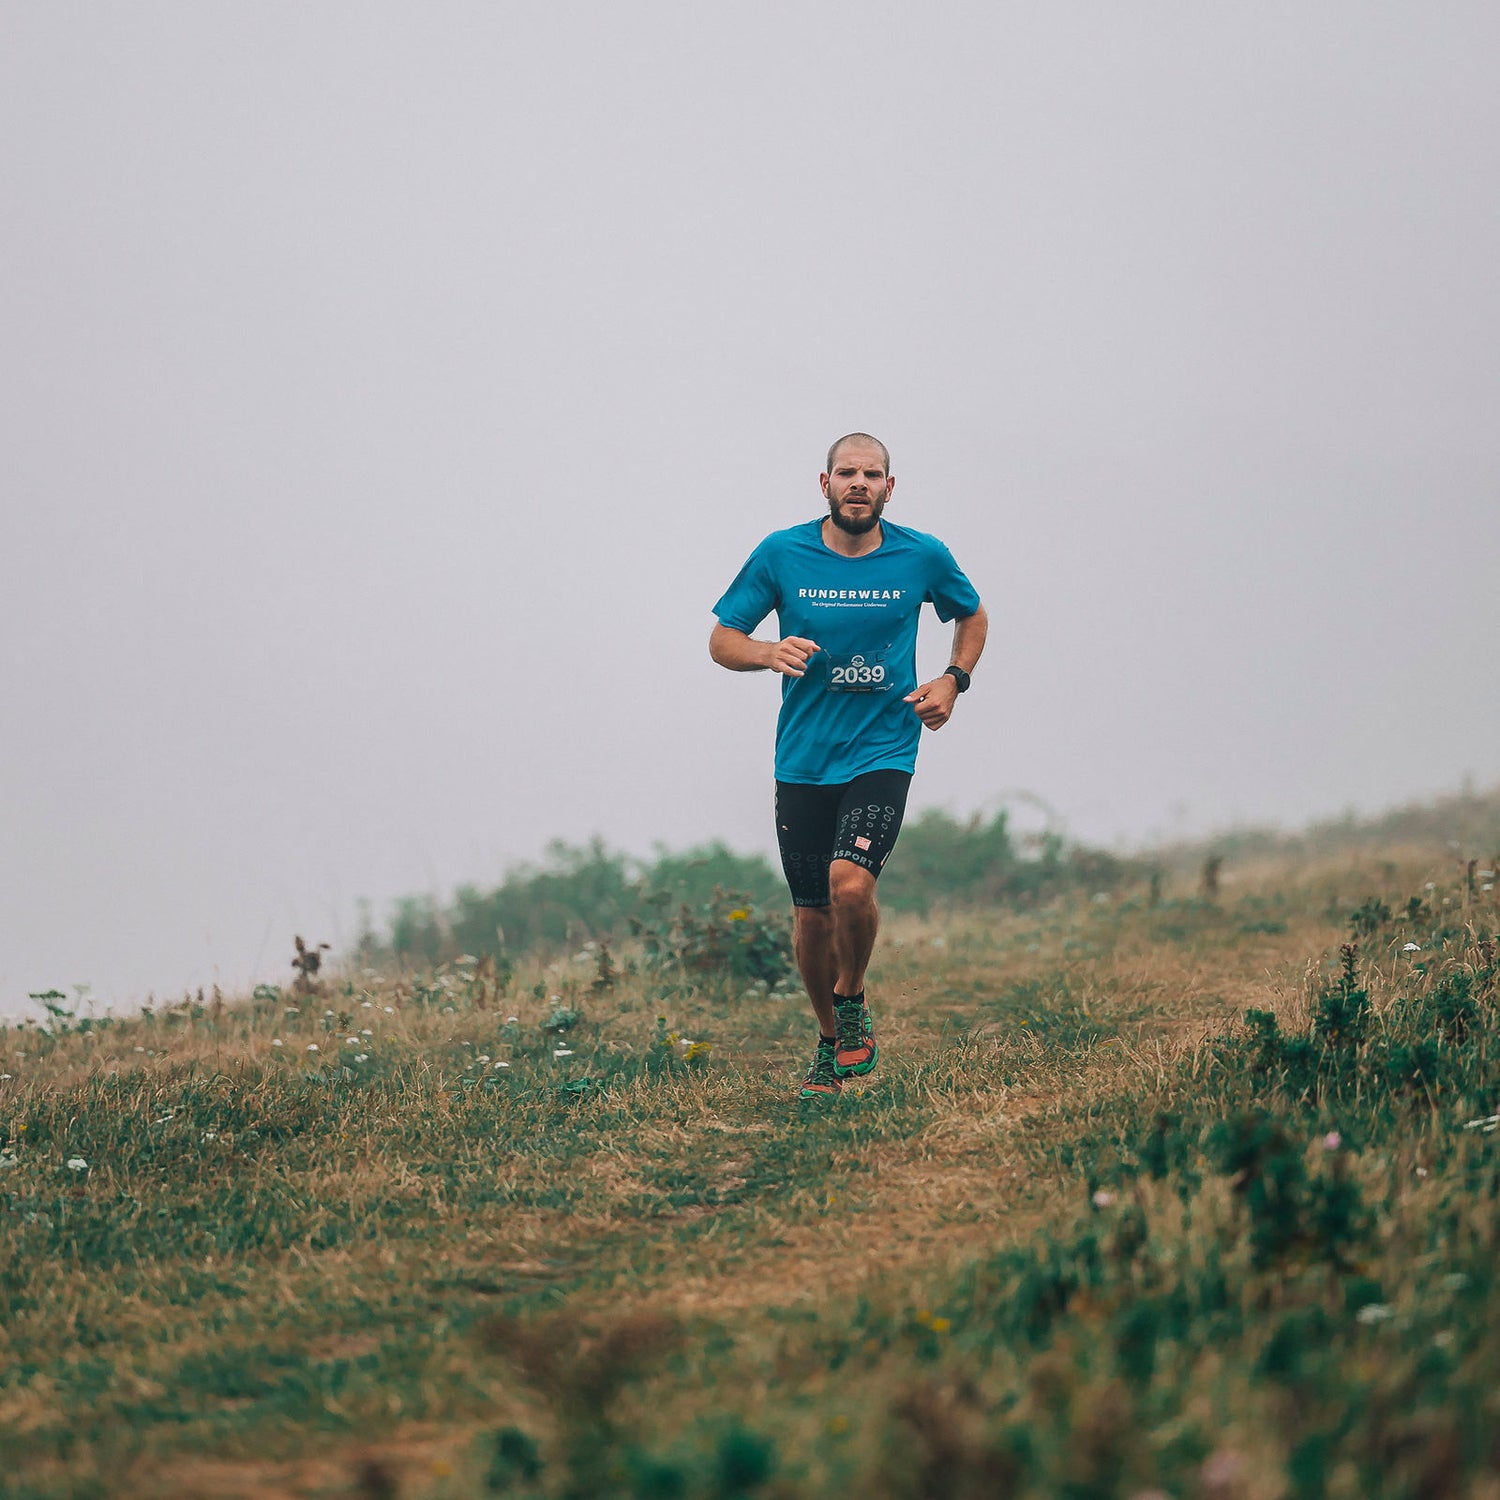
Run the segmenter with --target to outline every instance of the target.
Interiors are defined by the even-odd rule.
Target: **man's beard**
[[[845,514],[841,505],[830,501],[830,519],[837,528],[851,535],[862,535],[872,531],[879,522],[883,507],[883,501],[878,500],[871,502],[868,514],[860,519]]]

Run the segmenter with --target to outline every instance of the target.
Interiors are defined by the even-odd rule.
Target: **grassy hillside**
[[[1242,865],[1257,858],[1305,861],[1362,851],[1378,853],[1396,848],[1410,853],[1471,858],[1494,865],[1500,858],[1500,790],[1499,786],[1483,790],[1469,788],[1434,799],[1398,806],[1364,818],[1352,812],[1293,831],[1251,827],[1229,830],[1213,837],[1159,850],[1152,856],[1166,866],[1180,869],[1196,867],[1209,852],[1217,852]]]
[[[777,916],[726,903],[655,918],[626,943],[512,964],[459,959],[397,981],[365,972],[232,1005],[186,1004],[136,1020],[0,1032],[0,1363],[0,1496],[814,1496],[1259,1497],[1500,1495],[1500,1333],[1496,890],[1467,852],[1391,843],[1229,862],[1212,902],[1189,879],[1072,890],[1025,911],[939,910],[888,921],[871,981],[884,1063],[835,1102],[793,1101],[811,1033],[805,1001],[787,992]]]

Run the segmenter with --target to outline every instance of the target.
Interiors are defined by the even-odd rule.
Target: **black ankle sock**
[[[820,1033],[820,1041],[827,1044],[832,1045],[836,1043],[838,1037],[824,1035]]]
[[[846,996],[835,991],[833,995],[834,1005],[861,1002],[863,1002],[865,997],[863,989],[859,993],[853,996]]]

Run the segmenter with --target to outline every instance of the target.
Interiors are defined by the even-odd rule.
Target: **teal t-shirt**
[[[832,551],[822,540],[822,518],[770,534],[755,550],[713,610],[722,625],[751,634],[774,609],[779,619],[778,639],[798,635],[819,645],[802,678],[782,677],[782,704],[777,725],[775,776],[781,782],[836,785],[877,769],[914,770],[921,730],[920,720],[903,698],[917,687],[915,655],[920,607],[929,602],[943,622],[975,614],[980,598],[945,546],[935,537],[882,520],[882,543],[875,551],[853,559]]]

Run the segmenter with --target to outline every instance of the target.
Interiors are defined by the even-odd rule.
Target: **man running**
[[[821,1032],[800,1093],[802,1099],[837,1095],[846,1076],[868,1074],[877,1064],[878,1050],[864,993],[865,973],[877,932],[876,881],[900,830],[922,726],[936,731],[947,722],[983,651],[988,621],[979,597],[944,545],[934,537],[881,519],[895,485],[885,444],[867,434],[854,432],[833,444],[820,480],[828,515],[772,534],[757,547],[717,605],[708,649],[715,663],[734,671],[770,670],[784,676],[776,742],[776,818],[781,861],[794,903],[794,951]],[[949,666],[943,675],[918,686],[914,664],[919,610],[930,602],[941,620],[956,622]],[[757,641],[750,634],[775,609],[781,639]]]

